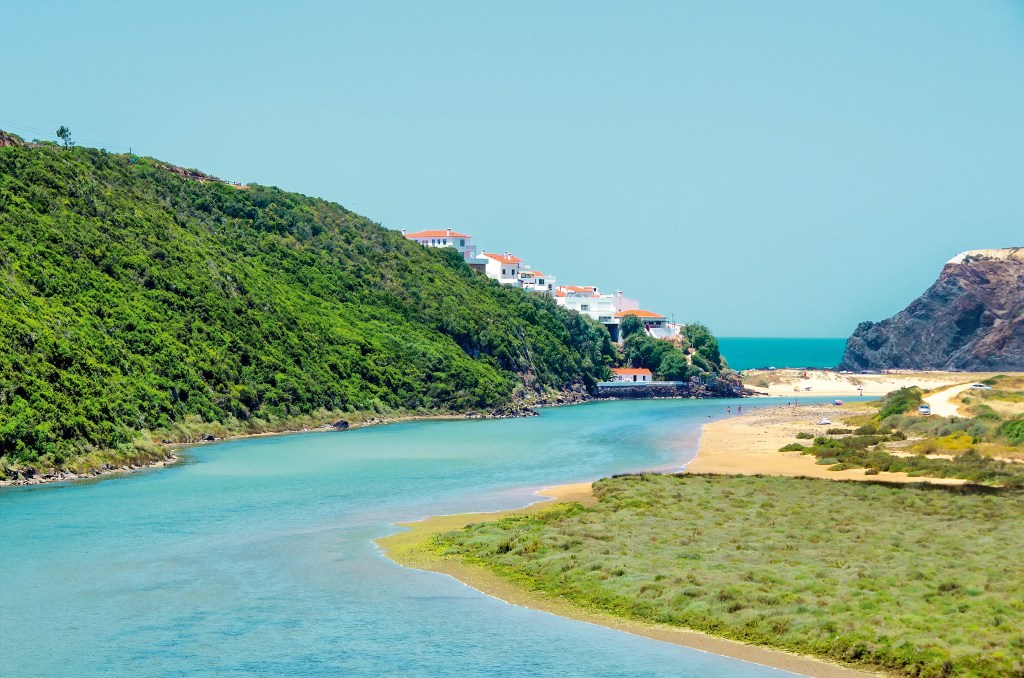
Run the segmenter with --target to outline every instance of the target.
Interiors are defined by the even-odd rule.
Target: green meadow
[[[1020,493],[981,487],[894,486],[797,478],[642,474],[595,482],[596,505],[564,504],[542,512],[473,525],[434,538],[436,551],[484,566],[517,583],[558,596],[580,606],[638,620],[682,626],[743,641],[816,656],[859,667],[912,676],[1004,676],[1024,673],[1024,497]]]

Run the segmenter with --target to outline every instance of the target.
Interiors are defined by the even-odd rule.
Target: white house
[[[640,319],[647,334],[655,338],[663,339],[667,339],[673,336],[673,332],[668,323],[666,317],[660,314],[640,309],[633,309],[615,313],[616,321],[620,323],[624,317],[631,315],[635,316]],[[620,338],[613,334],[613,339],[617,340]]]
[[[601,323],[610,323],[614,322],[615,309],[614,298],[612,294],[601,294],[596,286],[563,285],[555,288],[555,300],[557,304],[591,317]]]
[[[649,383],[653,381],[653,374],[649,369],[643,368],[612,368],[612,382]]]
[[[453,231],[449,229],[439,230],[426,230],[410,233],[403,229],[402,232],[403,236],[420,244],[427,247],[453,247],[462,254],[463,258],[468,260],[476,258],[476,247],[471,244],[471,236]]]
[[[483,252],[481,258],[486,261],[485,274],[503,284],[521,287],[520,272],[528,269],[523,260],[507,252],[502,254]]]
[[[527,269],[520,269],[519,274],[520,286],[524,289],[531,291],[539,292],[553,296],[555,295],[556,277],[539,271]]]

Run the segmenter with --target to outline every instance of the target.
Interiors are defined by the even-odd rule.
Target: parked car
[[[992,390],[992,387],[985,384],[979,383],[975,383],[970,386],[971,389],[980,390]]]
[[[918,414],[922,415],[927,416],[931,414],[931,410],[930,406],[926,404],[922,404],[918,409]]]

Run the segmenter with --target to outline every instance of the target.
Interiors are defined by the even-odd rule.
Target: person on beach
[[[738,414],[742,412],[742,406],[738,404],[737,411]]]
[[[726,411],[727,414],[731,414],[731,407],[729,406],[727,406]]]

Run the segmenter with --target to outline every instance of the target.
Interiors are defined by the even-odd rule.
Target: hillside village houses
[[[500,253],[483,252],[477,257],[477,247],[471,244],[472,236],[447,229],[424,230],[416,232],[408,232],[403,229],[402,233],[406,238],[427,247],[453,247],[459,252],[470,267],[503,284],[549,295],[559,305],[589,316],[606,327],[614,341],[620,341],[619,324],[626,315],[635,315],[641,319],[648,334],[657,338],[669,338],[678,334],[680,326],[670,322],[662,315],[641,309],[637,300],[624,296],[621,290],[614,293],[601,293],[596,286],[558,285],[556,276],[531,269],[524,260],[507,251]],[[644,375],[630,373],[630,381],[650,381],[640,378]]]

